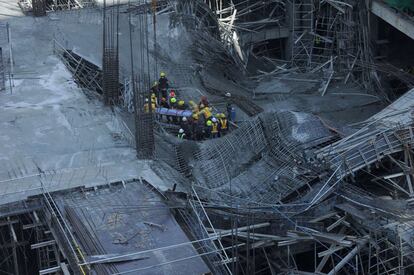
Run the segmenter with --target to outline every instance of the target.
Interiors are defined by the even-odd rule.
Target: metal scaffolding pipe
[[[337,271],[341,270],[345,264],[347,264],[360,250],[368,241],[368,238],[366,238],[353,249],[352,249],[350,253],[341,260],[328,274],[329,275],[333,275],[337,273]]]

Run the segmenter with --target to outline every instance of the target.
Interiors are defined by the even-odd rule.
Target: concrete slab
[[[0,1],[0,22],[9,22],[12,32],[12,36],[16,78],[14,88],[0,94],[0,177],[0,202],[5,203],[23,199],[41,192],[42,184],[49,191],[53,191],[82,186],[94,186],[143,177],[162,190],[169,188],[151,170],[148,163],[137,160],[134,149],[119,133],[116,118],[110,109],[97,100],[88,98],[76,84],[68,70],[53,54],[52,40],[55,27],[48,17],[38,18],[22,16],[16,2],[12,4],[8,1]]]
[[[382,2],[378,0],[373,0],[371,8],[372,13],[376,15],[403,33],[408,36],[412,39],[414,39],[414,21],[407,16],[402,13],[400,13],[393,9],[389,6]]]

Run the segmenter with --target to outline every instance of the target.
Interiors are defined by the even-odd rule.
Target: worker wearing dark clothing
[[[167,92],[169,88],[169,82],[167,78],[166,79],[166,74],[163,72],[160,73],[160,78],[158,82],[158,89],[160,90],[162,98],[163,97],[168,98],[168,92]]]
[[[162,108],[168,108],[169,110],[170,107],[166,99],[167,98],[162,97],[164,98],[161,98],[161,102],[160,105]]]
[[[193,115],[192,124],[193,139],[199,141],[203,139],[204,124],[203,123],[199,121],[198,115],[194,114],[196,115]]]
[[[200,101],[198,105],[200,109],[202,109],[206,107],[210,107],[208,106],[210,105],[208,100],[206,96],[202,96]],[[203,107],[203,108],[200,107],[204,106]]]
[[[180,126],[182,130],[183,129],[187,136],[191,138],[192,136],[191,128],[188,120],[186,117],[183,117],[181,120]]]
[[[231,103],[227,103],[226,108],[227,115],[227,119],[230,120],[230,118],[232,107]]]
[[[205,125],[204,130],[204,137],[208,139],[211,137],[212,133],[212,128],[213,124],[211,120],[208,120]]]
[[[169,101],[170,109],[175,110],[177,110],[177,99],[175,97],[171,97]],[[169,119],[169,121],[176,123],[178,122],[176,116],[170,116]]]
[[[188,105],[184,102],[186,101],[180,100],[179,99],[177,109],[180,110],[186,110],[188,109]]]
[[[170,106],[169,105],[166,99],[167,98],[162,97],[164,98],[161,98],[160,106],[161,108],[165,108],[169,109]],[[163,118],[161,114],[160,116],[160,120],[164,119]],[[166,114],[165,118],[166,116],[166,120],[168,120],[168,116]]]
[[[158,82],[156,81],[151,88],[151,94],[155,94],[156,98],[158,99],[162,98],[160,96],[159,86],[158,88]],[[160,104],[160,101],[158,101],[157,104]]]

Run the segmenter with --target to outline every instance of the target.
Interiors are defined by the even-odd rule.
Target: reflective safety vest
[[[177,137],[180,139],[185,139],[183,138],[187,135],[185,133],[181,133],[183,134],[179,133]]]
[[[150,104],[146,103],[144,105],[144,111],[145,113],[149,113],[149,105]]]
[[[226,130],[227,128],[227,119],[220,119],[221,129]]]
[[[212,128],[211,133],[218,133],[218,123],[217,122],[212,124]]]
[[[149,107],[149,103],[145,103],[144,106],[144,111],[145,113],[149,113],[150,112]],[[153,103],[151,104],[152,112],[154,112],[156,108],[156,105]]]
[[[204,116],[206,120],[210,118],[212,115],[212,114],[209,108],[207,107],[203,109]]]

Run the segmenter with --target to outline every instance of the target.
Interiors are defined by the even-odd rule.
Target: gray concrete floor
[[[135,150],[124,140],[119,138],[118,122],[112,114],[111,110],[98,101],[88,99],[74,82],[70,73],[60,61],[53,55],[52,44],[54,28],[49,17],[37,18],[23,15],[14,1],[0,1],[0,22],[9,22],[12,33],[15,79],[13,88],[0,93],[0,199],[1,203],[24,199],[31,195],[40,193],[42,185],[49,191],[64,189],[80,186],[91,186],[105,184],[111,182],[143,177],[161,189],[169,188],[151,171],[148,163],[136,159]]]

